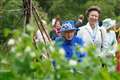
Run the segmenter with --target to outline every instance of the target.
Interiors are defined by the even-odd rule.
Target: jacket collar
[[[89,23],[89,21],[86,25],[86,29],[91,33],[93,33],[97,31],[99,27],[98,23],[97,22],[94,29],[91,28],[91,27]]]

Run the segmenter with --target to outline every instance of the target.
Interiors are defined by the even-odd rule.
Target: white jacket
[[[104,54],[105,50],[109,47],[108,46],[106,42],[107,41],[106,38],[106,32],[105,28],[101,28],[99,26],[97,23],[94,30],[91,28],[89,23],[88,22],[85,26],[78,28],[80,29],[77,34],[78,37],[82,37],[85,43],[85,46],[88,47],[90,45],[95,45],[96,47],[95,55],[96,53],[97,55],[95,56],[104,56],[105,52]],[[101,37],[101,32],[102,31],[102,35]],[[100,28],[102,30],[100,31]],[[100,47],[103,46],[103,48]]]
[[[45,39],[45,42],[49,42],[48,38],[47,37],[47,36],[44,31],[40,32],[40,30],[37,30],[35,38],[35,42],[40,42],[44,43],[44,39]],[[44,38],[43,37],[44,35]]]
[[[116,35],[114,31],[109,31],[111,32],[107,32],[107,38],[108,48],[107,52],[109,56],[110,55],[113,54],[111,55],[115,56],[115,53],[117,49],[117,44]]]

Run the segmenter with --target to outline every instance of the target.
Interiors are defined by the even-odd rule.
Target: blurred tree
[[[22,5],[21,7],[22,2],[19,0],[2,0],[1,3],[0,8],[1,6],[0,14],[1,18],[0,16],[0,44],[4,45],[3,44],[8,40],[8,38],[12,37],[12,33],[13,29],[16,29],[18,27],[22,27],[22,24],[21,26],[22,23],[18,25],[17,26],[15,25],[17,22],[19,18],[22,14]],[[5,46],[6,48],[6,45]]]
[[[116,15],[116,16],[120,16],[120,5],[119,7],[120,0],[116,0],[115,11],[114,11]]]
[[[0,31],[2,38],[0,36],[0,40],[8,40],[8,41],[9,43],[8,47],[11,49],[8,51],[6,51],[10,54],[5,54],[6,52],[2,52],[1,49],[4,45],[0,45],[0,74],[0,80],[80,80],[108,80],[120,80],[119,74],[118,74],[114,71],[109,72],[107,71],[107,67],[101,67],[101,60],[93,55],[94,50],[95,48],[94,47],[87,49],[88,53],[89,53],[87,57],[84,59],[82,63],[76,63],[76,60],[73,59],[72,62],[67,62],[64,57],[64,53],[62,53],[62,51],[52,47],[53,46],[48,45],[46,46],[38,43],[39,49],[35,49],[35,48],[32,43],[32,34],[34,23],[28,25],[29,28],[32,27],[32,30],[30,30],[30,35],[23,32],[20,28],[23,28],[23,24],[24,20],[18,25],[16,25],[23,11],[22,6],[22,0],[1,0],[0,10]],[[102,18],[109,17],[113,17],[117,15],[119,15],[119,11],[115,13],[113,12],[118,9],[119,10],[119,5],[114,1],[119,1],[117,0],[90,0],[92,1],[86,0],[32,0],[34,1],[38,1],[38,2],[33,2],[40,8],[36,7],[39,13],[42,17],[46,18],[47,14],[48,13],[49,18],[52,18],[58,14],[64,19],[72,19],[76,17],[78,15],[82,13],[85,14],[85,10],[90,6],[93,5],[97,5],[101,7],[102,11]],[[40,54],[44,52],[45,48],[46,47],[51,50],[51,58],[47,60],[41,60],[39,57]],[[55,60],[57,64],[56,63],[56,68],[51,64],[51,60]],[[9,38],[9,34],[12,34],[12,36],[17,36],[9,40],[7,39]],[[114,60],[110,63],[114,64]],[[47,12],[46,14],[43,10]],[[12,30],[17,29],[14,31]],[[1,53],[5,53],[3,54],[1,54]],[[39,2],[40,6],[38,3]]]
[[[117,10],[117,12],[116,9],[116,5],[118,8],[117,4],[119,0],[89,0],[91,1],[87,0],[44,0],[46,1],[39,0],[41,1],[37,1],[39,2],[41,7],[48,13],[50,19],[56,16],[56,15],[60,15],[63,19],[74,19],[80,14],[85,14],[85,10],[90,6],[93,5],[97,5],[101,7],[102,11],[102,18],[111,17],[111,16],[114,17],[117,15],[115,14],[117,13],[120,11]]]

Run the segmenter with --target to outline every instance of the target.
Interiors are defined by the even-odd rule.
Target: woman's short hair
[[[54,25],[52,26],[55,27],[57,22],[60,22],[60,25],[62,25],[62,22],[60,18],[56,18],[55,21]]]
[[[96,6],[93,6],[89,7],[86,11],[86,15],[88,16],[91,11],[97,11],[100,15],[101,11],[100,7]]]

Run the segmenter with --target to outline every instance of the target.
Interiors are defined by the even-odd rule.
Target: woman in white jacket
[[[107,37],[106,35],[107,39],[108,46],[107,55],[110,56],[115,56],[115,53],[117,49],[117,44],[116,35],[114,31],[114,29],[116,22],[115,20],[110,20],[112,19],[108,18],[104,20],[103,19],[103,23],[102,27],[106,27],[105,28],[107,32]]]
[[[98,21],[100,16],[100,14],[101,12],[99,7],[97,6],[91,6],[86,12],[88,19],[88,23],[86,25],[79,28],[80,29],[77,34],[78,37],[82,37],[85,42],[85,46],[88,47],[91,45],[94,45],[96,47],[96,51],[95,52],[96,56],[104,56],[105,52],[104,54],[105,51],[108,47],[106,43],[106,30],[103,28],[99,27]]]

